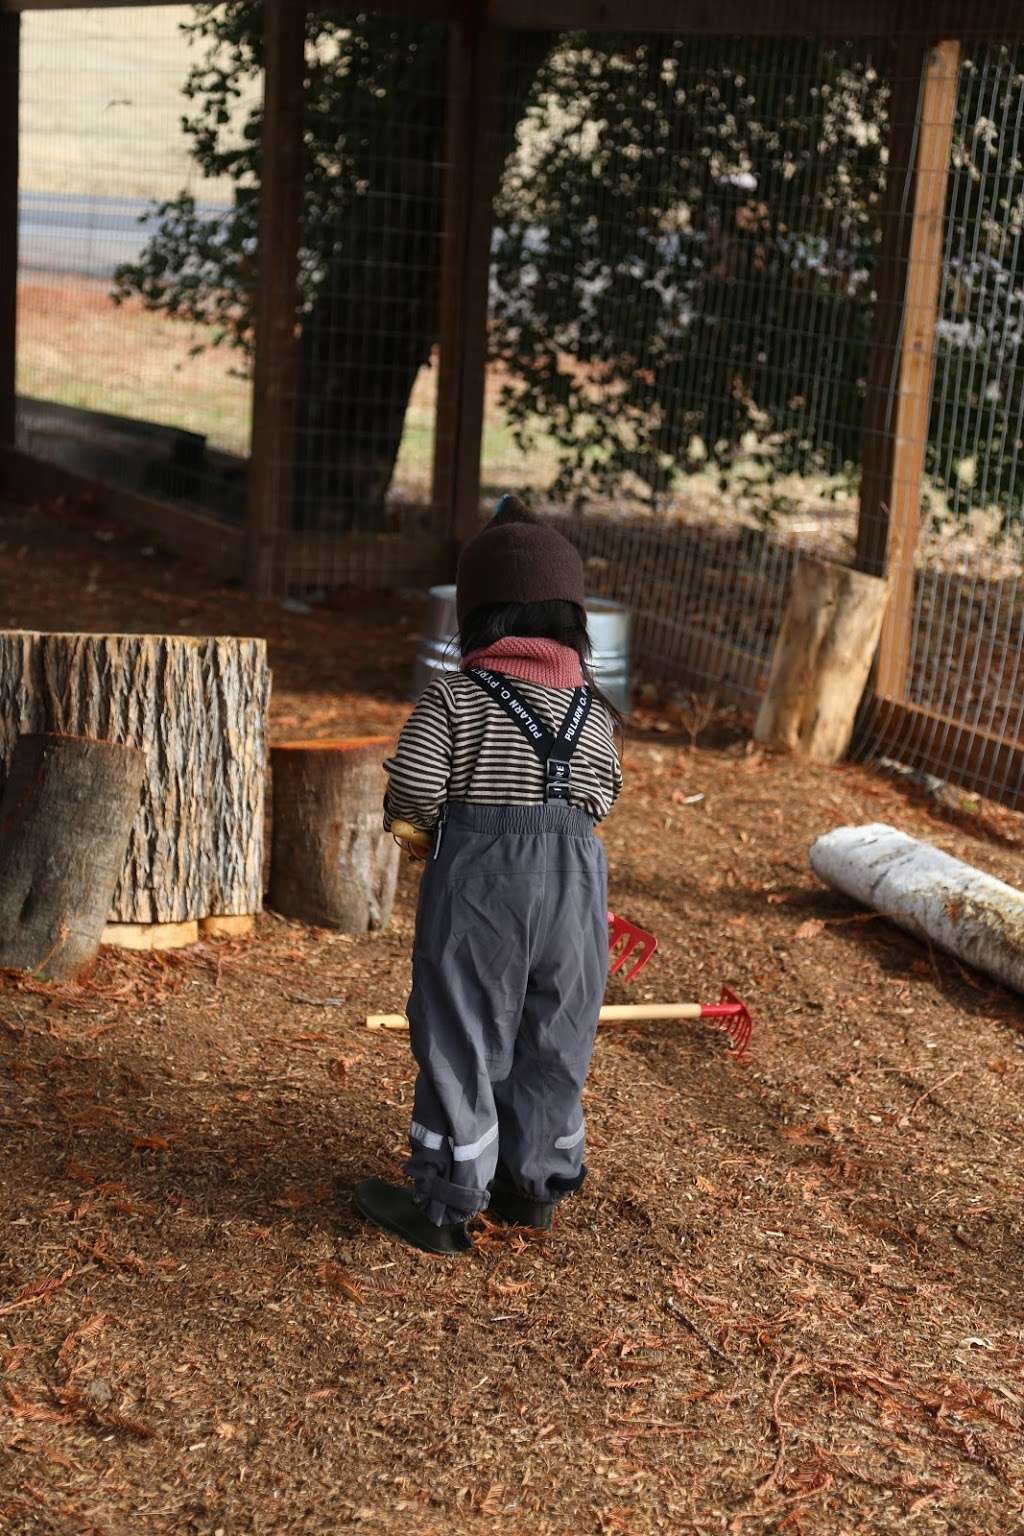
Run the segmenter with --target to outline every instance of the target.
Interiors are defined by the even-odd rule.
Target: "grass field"
[[[189,5],[27,13],[22,20],[20,185],[29,191],[132,198],[169,197],[185,186],[198,191],[198,179],[190,161],[179,121],[186,107],[181,88],[195,55],[179,26],[194,13]],[[230,200],[230,183],[202,182],[203,199],[214,203]]]
[[[64,277],[58,281],[26,276],[19,285],[18,392],[23,395],[176,427],[205,435],[212,447],[245,456],[249,446],[251,388],[248,379],[238,375],[245,359],[222,349],[191,355],[198,331],[131,303],[114,307],[105,283]],[[490,387],[484,439],[484,460],[487,479],[543,488],[554,474],[555,447],[542,439],[528,457],[518,451],[497,399],[497,378]],[[435,368],[423,368],[410,402],[394,484],[395,494],[414,499],[425,495],[429,487],[434,438]]]

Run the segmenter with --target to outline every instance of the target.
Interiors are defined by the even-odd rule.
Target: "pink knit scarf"
[[[462,672],[472,667],[485,667],[513,678],[555,688],[575,689],[582,685],[583,680],[579,657],[574,650],[549,639],[508,636],[486,648],[472,652],[463,658],[459,666]]]

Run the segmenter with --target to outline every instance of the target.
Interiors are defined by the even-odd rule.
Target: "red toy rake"
[[[747,1006],[728,986],[723,986],[719,1002],[715,1004],[678,1003],[673,1004],[607,1005],[601,1009],[600,1022],[608,1023],[666,1019],[703,1021],[724,1032],[736,1057],[742,1057],[753,1033],[753,1019]],[[624,918],[608,912],[610,961],[609,974],[616,974],[635,956],[632,966],[622,978],[627,982],[633,981],[657,949],[656,936]]]
[[[626,919],[609,911],[609,950],[610,956],[609,975],[617,974],[635,953],[636,958],[631,968],[622,979],[627,982],[632,981],[657,950],[657,940],[654,935]]]
[[[643,1020],[701,1020],[726,1033],[736,1058],[743,1056],[752,1035],[753,1021],[747,1005],[728,987],[723,987],[718,1004],[675,1003],[671,1004],[610,1005],[601,1008],[601,1023],[633,1022]],[[633,982],[658,948],[656,935],[609,911],[609,975],[618,974],[631,962],[623,977],[626,982]],[[432,840],[430,835],[403,821],[395,820],[391,829],[400,845],[419,860],[428,856]],[[405,1015],[375,1015],[368,1016],[367,1025],[372,1028],[407,1028]]]

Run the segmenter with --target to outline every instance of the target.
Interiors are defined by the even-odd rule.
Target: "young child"
[[[576,549],[552,527],[532,517],[515,497],[505,496],[490,524],[464,549],[456,580],[462,666],[430,683],[417,704],[386,767],[385,826],[401,819],[434,835],[420,889],[408,1015],[418,1073],[410,1134],[412,1191],[370,1178],[357,1185],[354,1202],[364,1216],[419,1248],[448,1255],[471,1249],[466,1222],[484,1208],[493,1219],[549,1228],[554,1205],[580,1187],[586,1175],[581,1093],[588,1069],[608,967],[607,865],[593,826],[610,811],[622,784],[614,730],[622,721],[590,680],[582,562]]]

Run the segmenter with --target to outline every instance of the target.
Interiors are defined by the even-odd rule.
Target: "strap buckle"
[[[568,801],[570,797],[571,764],[567,759],[549,757],[545,764],[545,801]]]

